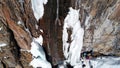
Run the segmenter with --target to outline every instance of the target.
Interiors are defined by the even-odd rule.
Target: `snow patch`
[[[41,34],[38,38],[32,38],[35,40],[33,41],[41,45],[42,47],[43,42],[43,38]]]
[[[52,68],[50,63],[46,61],[41,59],[42,58],[37,58],[39,59],[33,59],[30,64],[31,65],[35,68],[41,67],[44,68]]]
[[[31,50],[30,50],[32,54],[34,57],[38,57],[38,56],[45,60],[46,60],[44,51],[42,47],[39,43],[33,42],[31,43],[32,47],[31,45]]]
[[[39,67],[46,68],[52,68],[50,63],[46,60],[46,56],[42,46],[43,40],[42,36],[41,35],[37,38],[33,38],[33,40],[31,44],[31,50],[30,51],[33,57],[33,59],[30,63],[30,65],[31,65],[35,68]]]
[[[2,27],[0,27],[0,32],[2,29]]]
[[[4,43],[0,43],[0,47],[4,47],[8,45]]]
[[[85,22],[86,29],[88,29],[90,26],[90,20],[91,16],[87,16]]]
[[[42,29],[39,30],[43,33],[44,33]]]
[[[32,9],[34,13],[34,15],[37,21],[42,18],[42,17],[44,13],[44,4],[47,4],[48,0],[31,0],[32,5]]]
[[[19,21],[17,23],[18,25],[22,24],[23,26],[23,22]]]
[[[75,67],[73,68],[80,68],[82,64],[81,65],[80,57],[81,51],[83,44],[84,29],[82,28],[81,27],[80,21],[79,18],[79,10],[76,10],[71,7],[69,9],[71,10],[69,11],[67,16],[66,17],[64,21],[63,32],[62,40],[63,42],[63,49],[64,55],[66,59],[66,61],[72,65],[73,66]],[[70,43],[67,42],[68,38],[67,28],[72,28],[72,33],[70,37],[71,37],[72,42]],[[70,48],[68,52],[68,50],[69,46]]]
[[[99,58],[89,59],[89,60],[88,59],[83,59],[81,60],[83,65],[84,64],[85,66],[84,68],[120,68],[120,57],[113,57],[113,56],[108,56],[108,57],[98,57]],[[81,67],[77,67],[77,68],[81,68]],[[82,68],[83,68],[83,67]]]
[[[120,57],[101,57],[94,59],[90,60],[90,64],[94,67],[92,68],[120,68]]]

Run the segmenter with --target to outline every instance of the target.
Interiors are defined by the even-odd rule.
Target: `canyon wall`
[[[120,9],[120,0],[59,0],[59,15],[60,25],[59,23],[55,24],[56,17],[56,13],[57,5],[56,0],[48,0],[48,3],[43,7],[45,8],[43,18],[38,21],[35,19],[31,6],[31,0],[0,0],[0,45],[4,44],[7,46],[1,47],[0,48],[0,68],[9,67],[14,67],[18,68],[22,67],[26,68],[30,68],[29,64],[32,59],[32,58],[31,54],[26,50],[30,50],[31,47],[32,37],[36,37],[36,38],[40,35],[42,35],[44,39],[43,46],[47,56],[47,60],[51,62],[54,66],[64,60],[64,58],[62,48],[62,33],[64,21],[64,19],[68,13],[69,7],[72,7],[76,9],[80,9],[80,22],[81,20],[82,27],[85,31],[84,35],[84,39],[83,52],[86,51],[93,51],[95,56],[99,56],[100,54],[107,55],[111,55],[120,56],[120,13],[119,15]],[[39,30],[42,29],[43,33]]]

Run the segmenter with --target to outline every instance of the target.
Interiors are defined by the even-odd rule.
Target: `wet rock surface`
[[[28,50],[30,50],[31,46],[32,37],[37,37],[41,34],[42,34],[44,39],[44,43],[43,46],[46,52],[48,61],[49,61],[54,65],[55,65],[64,60],[64,58],[62,50],[62,36],[63,22],[65,17],[68,12],[69,7],[71,7],[75,8],[80,9],[80,19],[82,26],[85,30],[84,41],[83,52],[92,50],[94,52],[94,56],[105,55],[113,55],[120,56],[120,13],[119,15],[120,9],[120,0],[80,0],[80,3],[76,4],[75,4],[77,0],[59,0],[59,5],[60,3],[59,10],[59,17],[61,24],[62,25],[56,24],[58,25],[55,25],[56,13],[56,0],[48,0],[48,3],[44,6],[45,10],[43,18],[38,21],[40,22],[37,22],[33,14],[33,12],[31,6],[31,1],[29,0],[22,0],[25,2],[19,2],[19,0],[0,0],[0,44],[6,43],[5,44],[7,45],[4,47],[0,47],[0,68],[8,67],[25,68],[32,68],[29,64],[32,59],[32,57],[30,53],[26,51],[21,51],[21,49]],[[40,29],[42,29],[44,33],[41,33]],[[38,25],[38,28],[36,28],[36,25]],[[22,23],[17,23],[20,22]]]

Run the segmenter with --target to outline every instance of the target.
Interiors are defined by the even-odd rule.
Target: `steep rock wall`
[[[82,26],[85,30],[84,40],[83,51],[88,51],[93,50],[95,56],[97,56],[101,54],[108,55],[113,55],[120,56],[120,13],[119,15],[120,9],[120,0],[59,0],[59,17],[61,24],[62,25],[59,25],[55,26],[56,12],[56,0],[48,0],[48,3],[44,6],[45,8],[45,10],[43,18],[38,21],[40,22],[37,22],[33,14],[33,12],[31,6],[31,1],[29,0],[15,0],[17,1],[11,0],[1,0],[0,3],[0,43],[6,43],[8,46],[0,48],[3,49],[5,55],[4,56],[2,51],[1,53],[0,51],[0,60],[2,61],[1,66],[7,66],[11,67],[12,66],[14,67],[19,66],[27,68],[27,67],[30,68],[29,65],[30,60],[31,62],[31,54],[26,51],[22,50],[21,52],[20,48],[26,49],[30,49],[31,45],[30,44],[32,40],[31,37],[37,37],[41,34],[42,34],[44,39],[44,43],[43,47],[45,48],[47,56],[47,59],[54,65],[55,65],[64,60],[64,58],[62,48],[62,36],[63,22],[68,12],[69,7],[71,7],[72,5],[73,8],[80,9],[80,19]],[[7,56],[6,55],[10,55],[10,60],[7,60],[3,58]],[[43,33],[42,33],[38,30],[43,29]],[[38,29],[36,28],[36,24],[38,25]],[[8,62],[12,63],[13,64],[5,63]],[[19,22],[19,21],[23,23],[22,24],[20,23]],[[20,2],[20,1],[24,1],[25,2]],[[8,49],[8,50],[5,49],[9,48]],[[56,29],[54,28],[57,27]]]

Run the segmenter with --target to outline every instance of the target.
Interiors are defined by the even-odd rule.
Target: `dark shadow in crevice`
[[[15,39],[14,35],[12,31],[12,29],[11,31],[8,27],[8,32],[10,32],[11,33],[10,38],[11,42],[10,43],[11,48],[12,46],[12,50],[11,51],[14,57],[16,62],[17,62],[17,64],[21,65],[23,68],[22,62],[21,64],[20,59],[21,55],[20,57],[21,52],[20,54],[20,48],[16,40]]]

